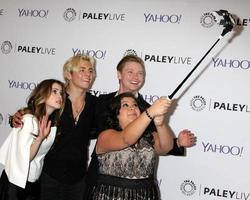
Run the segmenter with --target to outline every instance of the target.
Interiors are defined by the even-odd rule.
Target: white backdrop
[[[190,78],[175,96],[177,104],[170,118],[170,125],[177,136],[181,129],[187,128],[193,131],[198,139],[196,147],[187,149],[186,156],[182,157],[169,156],[161,157],[158,170],[158,179],[163,200],[237,199],[244,200],[250,200],[250,162],[249,141],[250,127],[249,119],[250,113],[249,92],[250,78],[250,57],[249,52],[250,36],[249,32],[250,16],[249,12],[250,0],[211,0],[206,2],[201,0],[136,0],[129,0],[125,1],[117,0],[79,0],[71,1],[63,0],[25,1],[11,0],[0,0],[0,25],[1,29],[0,40],[1,49],[0,54],[0,90],[1,94],[0,105],[0,145],[9,133],[8,114],[12,114],[19,108],[25,104],[26,99],[30,92],[38,82],[46,78],[57,78],[62,80],[62,66],[67,59],[76,53],[88,53],[97,59],[97,79],[91,90],[94,95],[115,91],[118,87],[115,68],[118,62],[127,50],[134,51],[145,61],[147,73],[146,82],[141,91],[147,101],[151,103],[160,96],[170,95],[180,82],[205,54],[218,38],[224,28],[214,23],[209,12],[216,10],[225,9],[234,15],[237,22],[236,31],[228,33],[213,49]]]

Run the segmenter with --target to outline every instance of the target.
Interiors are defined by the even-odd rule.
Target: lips
[[[131,84],[137,85],[141,82],[136,81],[130,81]]]
[[[137,113],[131,113],[127,115],[130,117],[137,117]]]
[[[60,105],[62,104],[62,101],[56,101],[57,104]]]
[[[87,79],[83,80],[83,82],[88,83],[92,82],[91,81],[90,79],[86,80]]]

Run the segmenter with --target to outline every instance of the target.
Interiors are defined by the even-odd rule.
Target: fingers
[[[161,98],[163,109],[162,111],[164,111],[160,114],[164,114],[167,113],[171,105],[172,101],[166,98]]]
[[[21,127],[23,124],[22,119],[22,115],[18,112],[14,114],[12,121],[13,126],[16,128]]]
[[[51,125],[51,121],[48,121],[47,126],[47,127],[45,128],[50,129]]]
[[[40,127],[43,129],[48,129],[50,127],[51,123],[51,121],[48,121],[48,115],[44,115],[41,120],[40,123]]]
[[[39,134],[40,137],[45,138],[47,137],[50,131],[51,123],[51,121],[47,119],[50,117],[48,115],[44,115],[40,121],[39,124],[39,131],[40,129]]]
[[[152,113],[154,117],[159,115],[163,115],[163,114],[167,113],[168,110],[171,105],[172,101],[170,100],[165,97],[161,97],[155,101],[151,107],[152,107],[151,112]]]
[[[194,146],[196,143],[196,136],[195,138],[194,134],[190,133],[188,135],[188,142],[187,146],[190,147]]]
[[[181,131],[178,137],[178,140],[181,146],[186,147],[191,147],[195,145],[196,145],[197,139],[195,135],[190,131],[186,129],[182,130],[184,131]]]

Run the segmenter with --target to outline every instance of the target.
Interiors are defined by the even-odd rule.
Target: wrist
[[[149,113],[147,109],[146,108],[145,112],[147,116],[150,120],[153,120],[153,118]]]
[[[43,143],[41,142],[45,139],[40,136],[37,136],[35,140],[35,142],[39,143]]]
[[[8,122],[11,128],[15,127],[13,125],[13,119],[14,115],[9,115]]]
[[[179,139],[177,137],[176,142],[177,145],[180,149],[182,147],[180,143],[179,144]]]

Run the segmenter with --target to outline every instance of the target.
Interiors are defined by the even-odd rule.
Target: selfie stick
[[[215,21],[216,22],[220,25],[222,25],[224,26],[224,30],[223,31],[217,40],[212,46],[201,59],[196,65],[189,73],[184,79],[177,87],[172,93],[172,94],[167,97],[170,99],[172,99],[177,92],[187,80],[200,64],[204,59],[210,52],[215,46],[224,36],[225,35],[232,30],[235,25],[235,21],[230,13],[227,12],[229,11],[223,10],[218,10],[220,11],[215,11],[212,13]]]

